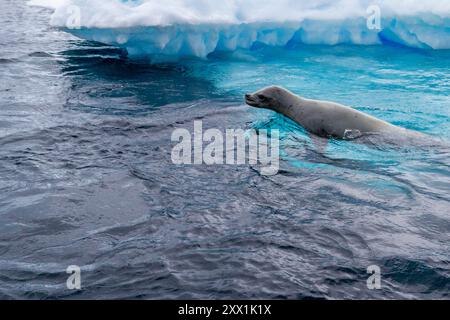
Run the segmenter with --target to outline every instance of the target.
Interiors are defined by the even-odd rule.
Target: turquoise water
[[[283,86],[304,97],[312,99],[335,101],[352,107],[399,126],[429,134],[445,142],[449,142],[450,132],[449,118],[450,92],[449,64],[450,51],[425,51],[399,47],[323,46],[305,46],[297,45],[288,49],[264,47],[255,52],[233,53],[226,63],[221,62],[208,64],[205,71],[202,67],[196,68],[196,72],[214,75],[214,83],[221,89],[240,97],[245,93],[275,84]],[[356,150],[352,157],[364,157]],[[286,121],[283,117],[274,117],[279,120]],[[369,152],[368,161],[374,155]],[[336,148],[330,152],[340,152]],[[293,131],[303,130],[297,127]],[[351,147],[352,143],[343,143]],[[288,127],[293,124],[288,121]]]
[[[0,257],[0,298],[290,298],[448,298],[450,287],[450,196],[450,107],[450,52],[383,46],[293,46],[286,48],[259,47],[254,50],[212,54],[206,59],[190,59],[155,65],[127,58],[122,50],[74,38],[48,26],[50,12],[8,0],[1,14],[7,22],[0,29]],[[391,149],[378,144],[367,146],[345,141],[331,141],[325,154],[317,153],[303,129],[278,114],[244,106],[242,95],[272,84],[283,86],[307,98],[331,100],[354,107],[392,123],[433,136],[441,143],[424,148],[410,144]],[[175,128],[193,129],[193,120],[202,120],[204,128],[234,129],[277,128],[282,132],[280,173],[272,177],[261,176],[252,166],[173,166],[171,134]],[[68,265],[79,265],[82,269],[82,290],[74,292],[65,287]],[[369,290],[366,284],[370,264],[382,267],[382,290]]]
[[[201,66],[195,72],[200,76],[205,74],[212,75],[212,80],[218,88],[239,96],[265,86],[276,84],[282,85],[300,95],[312,99],[329,100],[352,106],[397,125],[443,137],[449,137],[449,110],[450,98],[449,51],[426,51],[397,47],[365,46],[303,46],[299,45],[288,49],[282,48],[277,49],[266,47],[255,52],[235,53],[224,64],[221,60]]]

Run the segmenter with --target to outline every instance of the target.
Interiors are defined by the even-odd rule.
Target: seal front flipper
[[[313,145],[315,149],[318,153],[323,154],[325,153],[328,146],[329,140],[329,139],[324,137],[320,137],[312,133],[309,133],[309,136]]]
[[[342,139],[345,140],[355,140],[359,138],[363,137],[363,135],[360,130],[354,129],[346,129],[344,133]]]

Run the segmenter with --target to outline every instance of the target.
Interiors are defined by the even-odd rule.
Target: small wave
[[[46,58],[50,58],[54,56],[46,52],[36,51],[37,52],[33,52],[28,55],[30,57]]]
[[[19,61],[16,59],[10,58],[12,59],[4,58],[0,58],[0,64],[4,64],[15,63]]]

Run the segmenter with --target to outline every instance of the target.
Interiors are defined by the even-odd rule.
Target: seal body
[[[272,86],[245,96],[246,103],[254,107],[270,109],[282,114],[299,124],[312,134],[317,136],[326,138],[349,139],[354,139],[364,135],[381,133],[389,135],[397,135],[420,136],[420,133],[404,129],[372,116],[347,106],[332,102],[306,99],[294,94],[286,89],[276,86]]]

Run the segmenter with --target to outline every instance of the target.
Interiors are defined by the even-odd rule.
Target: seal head
[[[275,111],[279,111],[281,107],[290,103],[293,95],[292,93],[285,89],[277,86],[270,86],[255,92],[251,93],[245,95],[245,102],[249,105],[253,107],[270,109]]]

